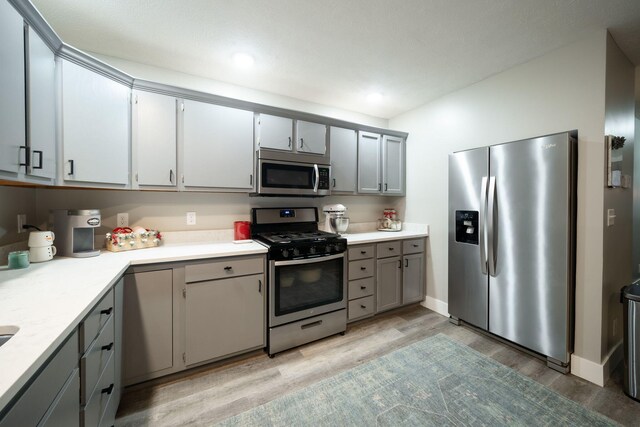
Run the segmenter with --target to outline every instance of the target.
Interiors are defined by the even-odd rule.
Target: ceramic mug
[[[50,260],[56,255],[57,251],[55,246],[46,246],[42,247],[34,247],[30,248],[30,262],[42,262]]]
[[[50,231],[32,231],[29,236],[28,242],[28,246],[31,248],[51,246],[55,238],[54,232]]]
[[[18,269],[25,268],[29,266],[29,251],[15,251],[8,254],[8,267],[11,269]]]

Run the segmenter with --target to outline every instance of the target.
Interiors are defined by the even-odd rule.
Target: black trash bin
[[[621,297],[623,305],[624,314],[624,334],[623,338],[624,352],[624,391],[627,395],[636,400],[640,400],[640,283],[635,283],[623,288]]]

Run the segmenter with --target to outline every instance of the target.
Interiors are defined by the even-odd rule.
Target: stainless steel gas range
[[[347,247],[347,240],[336,234],[318,231],[318,213],[316,208],[253,208],[252,213],[252,238],[268,247],[268,323],[269,327],[267,351],[271,357],[276,353],[335,334],[345,332],[347,319],[346,270],[345,252]]]

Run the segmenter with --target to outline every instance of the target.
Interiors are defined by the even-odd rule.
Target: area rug
[[[521,425],[550,426],[612,426],[618,424],[595,412],[591,411],[505,366],[440,333],[300,390],[281,397],[223,421],[218,425],[239,426],[317,426],[322,425],[343,426],[352,425],[363,426],[432,425],[436,426]]]

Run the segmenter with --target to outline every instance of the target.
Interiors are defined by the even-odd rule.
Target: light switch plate
[[[608,209],[607,212],[607,226],[611,226],[615,224],[615,220],[616,216],[615,211],[614,209]]]

